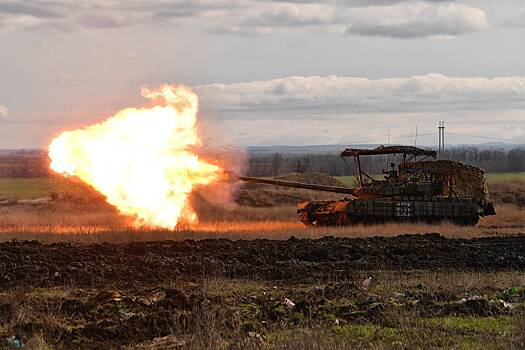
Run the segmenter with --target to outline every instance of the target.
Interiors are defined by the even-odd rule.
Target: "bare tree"
[[[512,149],[514,150],[509,151],[507,157],[508,166],[508,170],[512,172],[520,172],[525,171],[525,152],[522,150],[516,149]]]
[[[301,174],[305,173],[311,164],[311,158],[308,156],[304,156],[300,158],[298,158],[293,160],[292,165],[293,169],[298,173],[302,173]]]
[[[271,163],[274,177],[280,174],[280,170],[283,164],[284,160],[283,156],[279,153],[274,153],[271,160]]]

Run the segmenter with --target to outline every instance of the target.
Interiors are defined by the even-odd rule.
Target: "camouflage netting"
[[[484,170],[477,167],[448,160],[437,160],[435,161],[422,161],[415,163],[406,163],[404,167],[404,172],[410,175],[413,180],[418,181],[429,181],[434,177],[437,181],[441,181],[444,185],[444,196],[473,197],[481,203],[489,202],[489,197]]]

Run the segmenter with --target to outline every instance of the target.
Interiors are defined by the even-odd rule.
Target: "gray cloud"
[[[473,7],[444,0],[423,1],[384,0],[362,1],[335,1],[329,2],[307,1],[258,1],[257,5],[238,13],[227,15],[217,27],[217,32],[256,35],[272,34],[277,31],[292,31],[308,27],[323,31],[343,32],[347,34],[369,36],[381,36],[399,38],[433,37],[444,36],[451,37],[467,33],[485,30],[489,26],[486,14],[483,10]]]
[[[59,4],[54,2],[48,1],[37,2],[29,0],[27,1],[5,1],[0,3],[0,14],[17,15],[22,15],[29,16],[37,18],[49,18],[53,19],[66,17],[62,11],[59,11]]]
[[[234,0],[230,1],[224,0],[135,0],[131,1],[125,0],[112,0],[108,1],[98,0],[89,1],[73,0],[56,0],[52,1],[28,0],[11,0],[0,3],[0,27],[7,27],[13,29],[20,29],[49,28],[59,30],[69,31],[75,28],[100,29],[107,29],[139,25],[156,25],[163,24],[168,25],[173,24],[175,20],[182,18],[193,18],[198,19],[207,14],[220,11],[220,17],[240,7],[248,8],[251,0]]]
[[[415,0],[333,0],[329,1],[311,0],[255,0],[262,2],[269,2],[292,3],[308,3],[329,4],[333,4],[342,5],[350,7],[358,6],[362,6],[366,7],[380,5],[382,6],[393,5],[405,2],[412,2]],[[438,3],[453,2],[456,0],[420,0],[425,2],[434,3]]]
[[[354,6],[366,6],[383,5],[385,6],[389,5],[393,5],[401,3],[413,2],[415,0],[351,0],[348,2]],[[430,3],[440,3],[453,2],[456,0],[422,0],[422,1]]]
[[[0,28],[17,29],[35,29],[40,28],[56,30],[55,29],[61,30],[70,27],[63,22],[67,20],[68,13],[72,8],[73,3],[61,1],[43,1],[27,0],[25,1],[15,0],[0,2]]]
[[[351,10],[350,19],[350,24],[345,32],[352,35],[379,36],[399,38],[434,37],[439,36],[455,36],[471,32],[483,31],[489,27],[487,16],[483,10],[460,4],[446,4],[436,5],[421,2],[417,3],[406,3],[394,6],[356,8]]]
[[[295,76],[279,79],[230,84],[213,84],[200,86],[196,88],[204,103],[226,112],[240,111],[245,112],[253,111],[314,110],[332,112],[340,107],[345,114],[369,112],[377,113],[386,112],[452,110],[471,109],[500,109],[504,106],[509,109],[516,108],[525,108],[525,77],[504,77],[494,78],[474,77],[468,78],[450,77],[436,73],[419,76],[372,80],[364,78],[331,76]]]
[[[280,32],[290,32],[310,30],[372,36],[384,36],[400,38],[443,36],[454,36],[488,28],[488,23],[485,13],[478,8],[452,3],[443,4],[446,0],[411,1],[405,0],[354,0],[347,1],[339,0],[327,1],[291,0],[287,1],[255,0],[176,0],[172,1],[158,0],[146,0],[127,1],[121,0],[105,1],[97,0],[88,2],[59,0],[52,1],[20,0],[11,0],[0,4],[0,27],[19,29],[50,28],[56,30],[69,30],[73,28],[106,29],[139,25],[160,25],[169,26],[186,24],[217,33],[248,35],[262,35]],[[192,21],[183,23],[181,19]]]
[[[219,33],[257,34],[261,35],[271,34],[277,31],[292,31],[298,28],[311,27],[323,27],[328,28],[344,24],[344,18],[335,6],[313,3],[283,3],[259,3],[249,8],[245,8],[231,13],[226,13],[220,24],[216,27]]]

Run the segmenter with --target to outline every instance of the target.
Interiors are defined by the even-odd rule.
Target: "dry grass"
[[[493,183],[489,185],[489,191],[491,195],[491,199],[498,204],[513,204],[525,209],[525,181],[519,180],[510,180],[505,182],[499,182]]]
[[[295,207],[289,206],[265,208],[239,207],[229,210],[223,208],[203,213],[201,222],[191,227],[182,226],[173,231],[130,228],[132,223],[111,210],[98,210],[84,211],[77,208],[69,209],[49,210],[40,208],[16,206],[0,209],[0,242],[12,239],[29,240],[37,240],[45,242],[67,241],[90,242],[119,242],[176,239],[199,239],[216,238],[243,239],[287,239],[293,236],[300,238],[317,238],[329,235],[343,237],[395,236],[402,234],[418,234],[434,232],[453,238],[468,238],[499,235],[513,235],[525,233],[525,211],[509,205],[497,207],[498,216],[483,218],[476,227],[461,227],[448,223],[443,223],[438,225],[393,223],[380,225],[362,225],[339,227],[306,227],[296,219]]]
[[[523,196],[524,182],[511,181],[497,184],[492,188],[497,204],[497,215],[481,219],[477,227],[460,227],[447,223],[437,225],[392,223],[381,225],[361,225],[342,227],[326,227],[322,228],[306,227],[298,221],[295,205],[297,201],[311,199],[321,195],[326,199],[336,199],[338,195],[305,190],[287,189],[277,189],[273,187],[248,186],[243,194],[253,202],[267,206],[211,205],[197,195],[193,199],[193,205],[199,213],[200,223],[190,227],[180,226],[176,231],[156,230],[140,228],[135,230],[131,219],[120,216],[116,210],[102,201],[99,195],[75,182],[61,180],[57,195],[58,200],[46,204],[32,205],[17,205],[0,207],[0,241],[15,239],[39,240],[44,242],[67,241],[92,242],[117,242],[174,239],[193,239],[216,238],[243,239],[287,239],[292,236],[303,238],[317,238],[328,235],[346,237],[394,236],[401,234],[417,234],[435,232],[448,237],[467,238],[497,235],[513,235],[525,233],[525,208],[515,205]]]

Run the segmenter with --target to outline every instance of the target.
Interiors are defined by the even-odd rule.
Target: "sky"
[[[1,0],[0,5],[0,149],[44,148],[59,132],[102,121],[120,109],[147,105],[140,95],[141,87],[169,83],[190,85],[200,97],[201,109],[199,118],[205,139],[221,139],[244,146],[379,143],[397,143],[433,146],[437,143],[437,121],[445,121],[447,144],[498,143],[525,144],[525,3],[521,0],[431,0],[421,1],[399,0],[272,0],[91,0]]]

